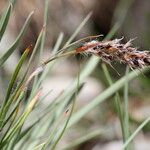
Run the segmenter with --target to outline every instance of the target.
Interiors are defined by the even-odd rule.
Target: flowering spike
[[[76,49],[76,53],[82,53],[93,54],[99,56],[103,60],[106,62],[110,62],[116,60],[133,68],[142,68],[145,66],[150,66],[150,52],[148,51],[140,51],[135,48],[131,46],[134,39],[131,39],[126,43],[125,44],[121,43],[123,37],[119,39],[117,39],[106,41],[100,41],[92,39],[94,40],[87,42],[86,42],[80,47]]]

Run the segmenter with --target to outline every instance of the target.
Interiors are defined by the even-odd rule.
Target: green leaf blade
[[[16,48],[19,44],[26,31],[27,28],[31,20],[31,18],[34,12],[31,12],[25,22],[18,36],[15,41],[10,47],[3,55],[0,59],[0,66],[1,68],[4,63],[15,50]]]
[[[7,26],[10,16],[12,9],[12,4],[9,4],[9,5],[6,11],[3,15],[0,23],[0,42],[2,38]]]

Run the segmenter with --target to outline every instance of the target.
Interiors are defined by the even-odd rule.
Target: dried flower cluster
[[[123,44],[121,42],[123,38],[119,39],[111,40],[107,41],[103,41],[93,40],[89,42],[84,43],[82,46],[76,49],[76,53],[82,53],[93,54],[101,57],[102,59],[103,60],[109,63],[112,61],[116,60],[120,62],[128,65],[132,68],[142,68],[145,66],[150,66],[150,52],[148,51],[141,51],[137,50],[137,48],[132,47],[132,40],[128,41],[127,43]]]

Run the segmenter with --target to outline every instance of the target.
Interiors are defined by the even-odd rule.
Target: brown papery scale
[[[80,47],[76,49],[76,53],[80,53],[93,54],[98,56],[103,60],[106,62],[119,61],[119,62],[127,65],[132,68],[142,68],[145,66],[150,66],[150,52],[148,51],[141,51],[136,48],[132,47],[132,43],[130,42],[134,41],[132,39],[130,40],[126,43],[125,44],[121,43],[121,42],[123,38],[119,39],[117,39],[105,41],[91,40],[93,41],[86,42]]]

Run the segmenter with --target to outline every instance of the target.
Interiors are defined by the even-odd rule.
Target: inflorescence
[[[92,40],[88,42],[86,42],[80,47],[76,49],[76,53],[80,53],[93,54],[98,56],[104,61],[109,63],[113,61],[118,61],[131,67],[132,68],[142,68],[145,66],[150,66],[150,51],[140,51],[136,48],[132,47],[132,43],[130,43],[134,40],[129,40],[127,43],[123,44],[121,42],[123,38],[119,39],[117,39],[104,41]]]

